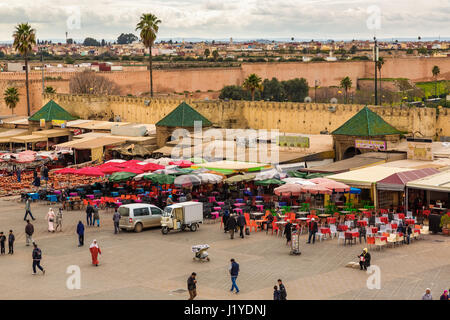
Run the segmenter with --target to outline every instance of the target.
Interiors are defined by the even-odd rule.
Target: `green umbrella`
[[[287,183],[283,181],[278,179],[265,179],[267,180],[263,180],[257,181],[256,180],[255,185],[260,185],[264,186],[273,185],[281,185]]]
[[[207,162],[207,161],[201,158],[191,158],[188,160],[195,164],[202,164]]]
[[[254,179],[256,175],[254,174],[242,174],[244,175],[239,174],[226,179],[222,182],[225,182],[229,184],[232,184],[241,182],[250,181]]]
[[[117,182],[129,180],[137,175],[136,173],[126,172],[116,172],[110,175],[112,176],[109,177],[109,181],[113,182]]]
[[[145,175],[143,178],[147,180],[150,180],[155,183],[162,184],[173,184],[174,180],[175,180],[175,176],[171,175],[161,174],[148,174],[150,175]]]
[[[289,177],[302,178],[304,178],[309,174],[305,172],[293,171],[288,171],[287,174]]]
[[[189,174],[193,172],[194,170],[195,169],[185,168],[176,168],[174,169],[180,173],[178,174]]]

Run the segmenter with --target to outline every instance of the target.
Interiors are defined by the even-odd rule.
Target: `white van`
[[[139,203],[132,204],[123,205],[119,207],[118,211],[121,216],[119,227],[123,230],[133,231],[137,232],[141,232],[145,228],[153,227],[157,227],[161,226],[161,218],[163,214],[163,211],[155,205]]]

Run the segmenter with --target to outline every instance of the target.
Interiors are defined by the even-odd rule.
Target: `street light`
[[[374,48],[373,52],[374,62],[374,76],[375,74],[374,81],[374,85],[375,105],[378,105],[377,82],[377,73],[378,55],[379,53],[378,49],[377,40],[375,36],[374,37]]]

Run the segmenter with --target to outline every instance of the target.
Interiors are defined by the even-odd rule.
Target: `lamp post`
[[[374,38],[374,49],[373,53],[374,61],[374,76],[375,74],[374,83],[374,89],[375,105],[378,105],[377,80],[377,73],[378,55],[378,49],[377,40],[375,36]]]
[[[314,103],[318,102],[316,100],[316,91],[319,85],[320,85],[320,81],[319,80],[315,80],[314,93]]]
[[[40,47],[41,59],[41,65],[42,81],[42,93],[46,92],[45,91],[45,87],[44,72],[44,62],[43,53],[43,49],[44,48]]]

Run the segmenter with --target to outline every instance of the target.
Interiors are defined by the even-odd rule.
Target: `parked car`
[[[123,230],[133,231],[137,232],[141,232],[145,228],[153,227],[157,227],[161,226],[161,218],[163,214],[163,211],[155,205],[139,203],[135,203],[133,204],[128,204],[120,206],[118,210],[121,216],[119,227]]]

